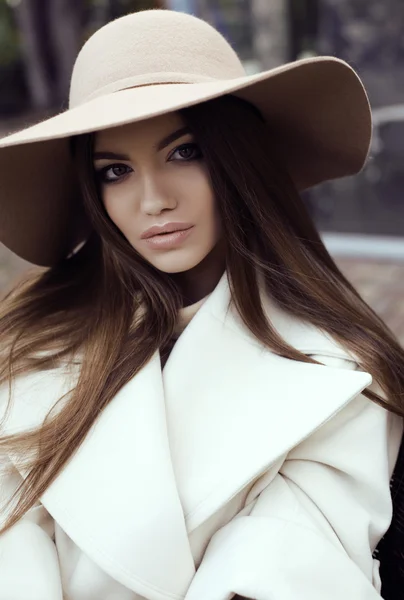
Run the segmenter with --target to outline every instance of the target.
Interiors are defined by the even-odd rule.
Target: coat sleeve
[[[372,556],[374,549],[391,522],[392,509],[389,484],[402,433],[402,420],[360,395],[307,439],[290,452],[275,476],[264,475],[258,483],[260,489],[247,514],[245,510],[213,536],[185,600],[228,600],[235,595],[256,600],[374,600],[381,599],[378,563]]]
[[[54,540],[54,520],[39,502],[28,513],[9,530],[0,537],[0,600],[62,600],[63,596],[57,549]],[[22,429],[39,426],[44,415],[54,402],[62,393],[62,386],[57,387],[58,377],[56,373],[34,374],[23,376],[16,381],[14,394],[13,407],[6,422],[6,433],[13,433],[18,430],[17,423],[23,423]],[[0,459],[0,524],[3,525],[8,515],[7,503],[21,482],[21,475],[7,455],[1,454]],[[0,403],[3,412],[8,396],[8,390],[0,389]],[[38,407],[41,402],[44,407]]]
[[[63,596],[57,552],[53,539],[54,533],[54,521],[42,505],[38,504],[28,511],[26,515],[9,530],[0,537],[0,600],[62,600]],[[11,464],[4,464],[7,459],[3,459],[0,487],[2,505],[9,499],[21,480],[21,476]],[[2,511],[2,523],[7,515]]]

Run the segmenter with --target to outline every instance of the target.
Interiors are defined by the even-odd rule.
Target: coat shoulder
[[[271,299],[266,297],[263,304],[266,315],[270,323],[281,337],[290,345],[302,353],[310,356],[325,366],[350,370],[358,370],[358,357],[355,357],[350,351],[327,332],[307,321],[287,312]]]

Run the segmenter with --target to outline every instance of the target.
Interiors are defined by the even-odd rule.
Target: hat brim
[[[270,124],[274,140],[298,189],[302,190],[327,180],[356,173],[362,168],[368,152],[371,136],[371,115],[368,100],[361,82],[354,71],[343,61],[330,57],[320,57],[293,62],[269,71],[236,79],[203,83],[177,83],[149,85],[127,89],[101,96],[0,140],[1,213],[0,228],[0,240],[22,258],[39,265],[49,266],[65,255],[78,239],[78,224],[81,205],[77,183],[69,150],[68,137],[118,126],[154,117],[228,94],[234,94],[254,104]]]

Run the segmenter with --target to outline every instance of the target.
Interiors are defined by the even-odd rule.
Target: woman
[[[247,78],[236,55],[220,34],[201,20],[169,11],[148,11],[119,19],[98,31],[82,49],[73,72],[69,111],[0,141],[2,219],[0,239],[20,255],[46,269],[6,298],[0,325],[2,339],[3,475],[4,516],[0,547],[0,599],[34,600],[150,599],[225,600],[229,597],[280,600],[373,600],[381,597],[377,562],[371,555],[391,521],[390,479],[402,434],[404,354],[390,333],[341,275],[323,245],[297,193],[321,181],[358,172],[366,157],[370,136],[369,106],[359,79],[346,64],[334,59],[307,60]]]

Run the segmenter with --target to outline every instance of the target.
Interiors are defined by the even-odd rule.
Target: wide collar
[[[183,598],[195,572],[188,536],[239,491],[340,410],[372,381],[368,374],[291,361],[274,355],[257,342],[242,323],[233,307],[229,307],[230,290],[225,276],[179,338],[162,373],[158,354],[130,381],[124,386],[102,413],[88,436],[63,471],[42,497],[43,504],[72,540],[103,569],[122,584],[150,600]],[[341,356],[344,351],[322,332],[287,317],[268,301],[266,307],[273,324],[288,341],[304,352]],[[11,420],[18,429],[39,423],[46,410],[44,396],[33,398],[31,385],[31,398],[22,411],[14,410]]]

